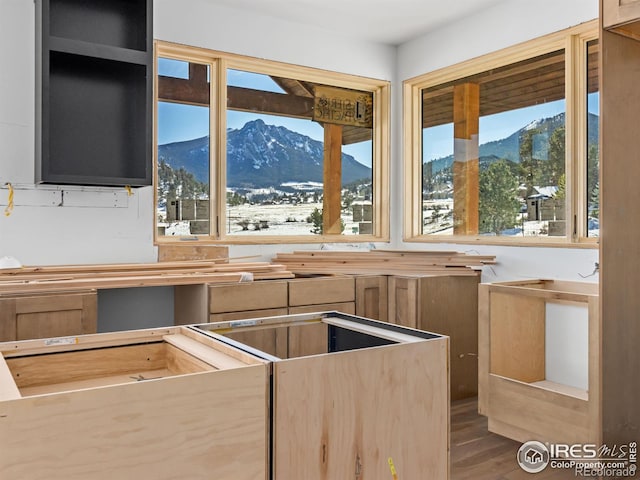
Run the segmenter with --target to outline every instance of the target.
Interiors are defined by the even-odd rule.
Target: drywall
[[[15,208],[10,216],[0,215],[0,256],[13,256],[24,264],[139,262],[156,261],[156,249],[153,244],[153,189],[149,187],[137,189],[128,197],[122,189],[41,186],[34,188],[35,60],[35,3],[27,0],[0,0],[0,164],[0,210],[6,206],[9,192],[4,186],[7,181],[15,186]],[[362,41],[317,28],[311,28],[243,11],[224,8],[202,0],[155,0],[154,5],[155,38],[319,68],[393,81],[396,48]],[[266,259],[279,249],[275,246],[261,247],[240,247],[233,255],[257,255]],[[109,194],[117,198],[111,202]]]
[[[461,62],[597,18],[598,0],[544,0],[532,1],[516,0],[496,5],[472,17],[462,18],[457,22],[401,45],[398,49],[397,84],[413,77]],[[455,250],[496,255],[499,264],[483,268],[482,281],[487,282],[539,278],[561,279],[598,282],[598,274],[593,274],[598,257],[598,249],[485,246],[479,245],[432,244],[405,244],[396,235],[395,239],[397,248]],[[587,354],[584,339],[587,331],[586,326],[574,312],[551,310],[551,315],[556,321],[547,322],[546,364],[548,379],[584,388],[586,384]],[[402,204],[403,194],[402,176],[396,169],[392,178],[392,203],[394,211]],[[402,147],[398,140],[402,138],[396,121],[394,152],[400,157]],[[391,218],[393,231],[402,232],[402,216],[398,215]],[[400,89],[396,89],[394,100],[395,104],[403,104]]]
[[[598,14],[598,0],[542,0],[534,1],[515,0],[502,3],[401,45],[398,49],[397,80],[399,85],[407,79],[489,53],[597,18]],[[591,274],[598,259],[598,248],[553,248],[439,244],[404,244],[400,235],[395,235],[394,241],[397,248],[473,251],[497,256],[499,264],[483,270],[483,281],[498,281],[544,277],[583,281],[597,281],[599,276]],[[392,179],[392,209],[397,212],[403,200],[403,176],[397,168]],[[402,156],[401,133],[398,119],[393,126],[396,130],[393,148],[396,156]],[[392,231],[401,233],[403,217],[395,214],[391,219]],[[393,100],[395,104],[402,105],[402,92],[396,87]]]
[[[540,276],[575,279],[592,272],[597,250],[496,247],[438,244],[402,244],[402,169],[401,80],[588,20],[597,16],[597,0],[542,0],[535,2],[512,0],[396,48],[362,41],[319,29],[219,6],[204,0],[156,0],[154,18],[156,37],[166,40],[319,68],[389,80],[393,82],[392,124],[391,221],[392,246],[404,248],[474,250],[497,255],[500,263],[484,273],[483,280],[494,280]],[[22,0],[0,0],[0,186],[0,208],[5,208],[8,192],[2,185],[7,181],[19,187],[15,192],[16,206],[10,217],[0,216],[0,256],[11,254],[25,264],[140,262],[154,261],[157,253],[153,243],[153,190],[149,187],[135,190],[133,196],[122,197],[123,191],[90,188],[40,187],[34,192],[34,68],[35,8],[33,2]],[[300,248],[321,248],[305,245],[232,246],[231,256],[257,255],[257,259],[268,260],[275,252]],[[109,192],[118,197],[117,207],[104,200]]]

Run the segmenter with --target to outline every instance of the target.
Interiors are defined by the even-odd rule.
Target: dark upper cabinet
[[[152,115],[153,61],[152,0],[36,0],[36,182],[48,183],[94,185],[135,186],[152,185]]]

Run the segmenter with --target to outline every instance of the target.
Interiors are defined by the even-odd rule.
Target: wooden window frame
[[[403,84],[403,113],[404,135],[403,144],[405,195],[404,199],[403,240],[407,242],[537,246],[578,247],[597,248],[597,238],[587,237],[586,213],[586,173],[587,155],[586,148],[587,124],[586,43],[598,38],[598,26],[595,20],[495,52],[405,80]],[[565,51],[566,153],[565,163],[566,179],[566,204],[567,234],[563,237],[496,237],[480,235],[426,235],[422,233],[422,90],[528,59],[561,49]]]
[[[251,244],[296,243],[328,243],[385,242],[390,240],[389,203],[390,137],[390,82],[307,67],[256,58],[156,40],[154,46],[155,83],[154,106],[154,244],[184,243],[185,237],[170,237],[157,235],[157,194],[158,160],[157,155],[158,57],[209,64],[211,69],[210,105],[210,235],[190,235],[186,238],[200,243]],[[254,236],[225,234],[226,218],[226,101],[220,101],[227,98],[227,69],[240,70],[262,74],[279,76],[344,88],[369,92],[373,94],[373,115],[374,119],[372,148],[373,202],[373,233],[358,235],[325,234],[315,235],[258,235]]]

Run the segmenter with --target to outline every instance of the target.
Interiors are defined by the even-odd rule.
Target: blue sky
[[[158,143],[162,144],[202,137],[209,134],[209,112],[207,108],[161,102],[158,107]],[[522,109],[515,110],[480,118],[480,144],[505,138],[534,120],[551,117],[565,110],[564,99]],[[268,124],[282,126],[319,141],[323,141],[323,128],[313,121],[292,118],[235,111],[227,111],[227,128],[240,129],[246,122],[260,118]],[[448,124],[423,130],[423,159],[430,160],[443,157],[453,154],[453,124]],[[266,75],[240,71],[229,69],[227,76],[228,85],[238,86],[279,93],[283,93],[282,89]],[[164,59],[159,59],[158,67],[160,74],[182,78],[188,78],[188,62]],[[345,146],[342,151],[353,156],[361,163],[371,167],[372,149],[371,141]],[[599,94],[595,93],[588,96],[588,109],[590,113],[598,114]]]
[[[158,144],[163,144],[203,137],[209,134],[209,108],[160,102],[158,106]],[[228,110],[227,115],[227,129],[239,129],[249,121],[261,119],[268,124],[282,126],[319,141],[323,141],[323,128],[315,122],[308,120],[235,111]],[[279,93],[284,93],[282,89],[266,75],[234,70],[228,70],[227,81],[228,85],[238,86]],[[164,59],[159,59],[158,69],[160,74],[180,78],[188,78],[188,62]],[[358,144],[343,146],[343,152],[351,155],[361,163],[371,167],[372,161],[372,142],[363,142]]]
[[[503,139],[535,120],[548,118],[565,111],[565,100],[560,100],[526,108],[509,111],[503,113],[481,117],[479,127],[479,144]],[[427,161],[448,156],[453,154],[453,124],[447,124],[423,130],[423,159]],[[588,95],[588,112],[598,115],[599,111],[598,103],[599,99],[598,93]]]

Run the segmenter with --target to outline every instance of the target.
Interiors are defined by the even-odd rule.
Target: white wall
[[[535,2],[516,0],[490,9],[396,48],[357,40],[319,29],[215,5],[203,0],[154,0],[155,37],[165,40],[392,81],[392,175],[391,180],[392,246],[405,248],[473,250],[497,255],[500,264],[484,271],[486,280],[543,276],[557,278],[580,279],[579,274],[590,273],[597,258],[597,250],[495,247],[456,245],[402,244],[401,80],[594,18],[597,14],[597,0],[539,0]],[[34,174],[34,3],[26,0],[0,0],[0,164],[0,186],[9,181],[32,190],[16,190],[16,208],[10,217],[0,216],[0,256],[11,255],[28,264],[132,262],[154,261],[157,253],[153,245],[153,193],[151,188],[138,189],[119,208],[99,207],[44,206],[32,189]],[[258,255],[265,261],[278,251],[315,247],[294,245],[240,246],[230,249],[233,256]],[[84,204],[100,204],[101,191],[86,189],[68,189]],[[0,189],[0,205],[6,204],[7,189]],[[46,193],[53,187],[39,187]]]
[[[397,67],[398,87],[407,79],[551,33],[597,18],[598,14],[598,0],[511,0],[486,9],[479,14],[461,19],[455,23],[403,44],[398,48]],[[434,249],[470,251],[496,255],[499,264],[483,270],[483,281],[496,281],[542,277],[575,280],[597,281],[599,276],[581,277],[593,273],[594,265],[598,260],[598,249],[514,247],[438,244],[404,244],[401,240],[401,234],[396,234],[397,247],[412,249]],[[392,203],[395,211],[399,211],[403,193],[402,177],[397,169],[393,178]],[[397,215],[392,218],[392,227],[395,232],[402,232],[402,217]],[[401,136],[396,134],[394,148],[397,156],[401,155]],[[401,90],[396,87],[394,100],[396,104],[402,104]],[[398,118],[396,126],[401,122]]]
[[[8,218],[0,214],[0,256],[13,256],[24,264],[135,262],[156,261],[156,250],[153,244],[153,192],[151,187],[136,189],[133,197],[127,197],[115,208],[107,204],[102,206],[105,194],[111,191],[121,195],[123,190],[81,188],[33,187],[34,172],[35,12],[34,2],[29,0],[0,0],[0,146],[0,187],[8,181],[16,186],[14,211]],[[310,28],[242,11],[219,7],[201,0],[155,0],[155,38],[297,64],[393,81],[396,48],[356,40],[316,28]],[[268,260],[279,246],[233,248],[232,255],[259,255]],[[81,204],[92,206],[59,206],[61,196],[69,200],[71,195]],[[0,209],[5,209],[9,190],[0,188]]]

